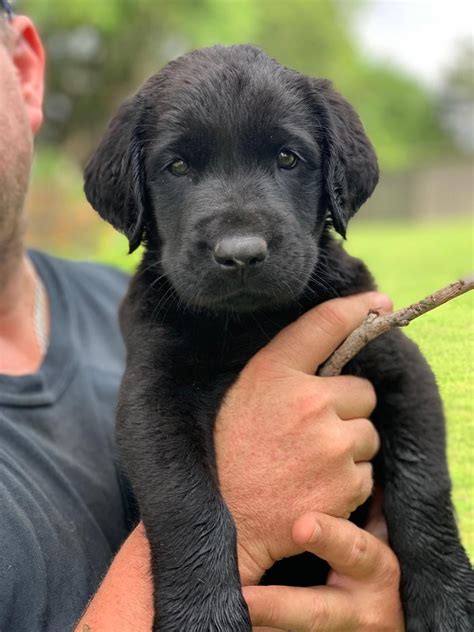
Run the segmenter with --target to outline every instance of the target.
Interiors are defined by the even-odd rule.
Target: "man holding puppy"
[[[29,18],[12,15],[6,1],[0,0],[0,506],[1,553],[0,558],[0,629],[22,631],[71,629],[92,597],[77,630],[150,630],[152,618],[147,539],[140,525],[128,535],[127,495],[114,460],[113,433],[115,400],[125,356],[116,321],[116,311],[127,282],[121,274],[103,267],[62,261],[24,249],[24,203],[32,157],[33,138],[42,121],[44,55],[39,37]],[[310,630],[398,631],[404,629],[398,593],[398,566],[392,551],[380,540],[343,519],[370,495],[372,486],[371,459],[378,449],[378,437],[368,418],[376,404],[373,389],[368,382],[354,377],[314,378],[315,370],[362,320],[369,309],[391,309],[385,296],[372,293],[329,302],[311,311],[283,331],[249,362],[221,408],[216,430],[216,447],[222,491],[237,524],[241,578],[254,625],[279,629]],[[259,587],[258,582],[273,561],[305,550],[327,559],[332,569],[327,586],[315,588]],[[373,515],[372,528],[380,527],[380,509]],[[271,467],[277,453],[280,467]]]

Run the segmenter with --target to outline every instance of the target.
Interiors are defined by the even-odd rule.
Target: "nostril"
[[[268,247],[266,242],[262,237],[246,236],[237,236],[235,237],[227,237],[220,240],[214,248],[213,255],[216,262],[220,265],[226,268],[242,268],[248,266],[254,266],[264,261],[268,255]]]
[[[249,262],[249,265],[252,266],[256,265],[260,263],[265,260],[266,256],[266,255],[262,254],[252,258]]]
[[[216,258],[216,259],[220,265],[227,267],[235,267],[237,262],[232,259],[221,259],[217,257]]]

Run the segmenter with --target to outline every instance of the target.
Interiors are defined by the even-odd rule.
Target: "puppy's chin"
[[[221,296],[201,296],[191,305],[198,310],[219,313],[226,313],[244,314],[264,310],[277,308],[292,302],[297,297],[291,296],[273,296],[267,293],[261,293],[242,290],[237,292]]]
[[[234,289],[220,288],[217,292],[215,288],[206,290],[187,292],[181,285],[180,292],[175,288],[181,305],[198,312],[218,314],[246,314],[254,312],[280,309],[297,301],[305,289],[305,284],[294,284],[293,287],[283,288],[274,288],[270,291],[264,289],[245,287]]]

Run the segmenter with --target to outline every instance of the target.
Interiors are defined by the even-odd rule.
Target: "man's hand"
[[[256,627],[254,632],[268,630],[294,630],[300,632],[338,632],[344,630],[355,632],[403,632],[404,626],[399,593],[400,572],[396,557],[386,544],[367,531],[360,529],[346,520],[311,512],[297,520],[293,528],[293,537],[296,543],[306,550],[326,560],[332,568],[326,587],[302,588],[278,586],[253,586],[244,588],[244,595],[249,606],[253,624],[267,628]],[[384,532],[384,522],[378,502],[373,517],[366,528],[378,535]]]
[[[297,517],[312,510],[339,517],[346,517],[369,497],[372,490],[372,469],[370,461],[378,450],[378,435],[368,418],[376,403],[374,390],[367,380],[350,376],[323,378],[315,376],[317,369],[355,328],[362,323],[370,309],[390,310],[389,298],[375,293],[367,293],[327,302],[308,312],[282,331],[248,363],[226,397],[216,424],[215,441],[221,490],[236,522],[238,533],[239,565],[243,584],[257,583],[274,561],[300,552],[291,535],[292,526]]]

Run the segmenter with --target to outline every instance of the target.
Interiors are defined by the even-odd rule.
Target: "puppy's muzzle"
[[[213,256],[216,263],[223,269],[230,271],[241,271],[247,268],[255,267],[263,263],[267,258],[269,253],[267,242],[262,237],[254,236],[233,236],[231,237],[226,237],[217,242],[213,250]]]

